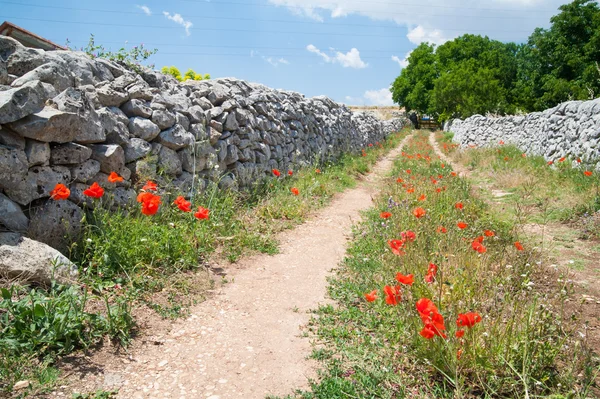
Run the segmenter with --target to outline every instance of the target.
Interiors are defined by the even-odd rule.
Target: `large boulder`
[[[66,183],[70,181],[71,176],[68,168],[61,166],[35,166],[26,171],[24,175],[14,180],[9,185],[5,186],[5,194],[14,201],[22,205],[27,205],[34,200],[50,196],[50,191],[53,190],[57,183]]]
[[[176,124],[175,126],[160,133],[158,137],[158,142],[167,147],[173,150],[178,150],[189,146],[194,144],[194,135],[188,132],[180,125]]]
[[[100,170],[105,173],[109,174],[112,172],[118,172],[125,166],[125,156],[123,148],[119,145],[105,144],[91,145],[92,153],[92,158],[100,163]]]
[[[74,79],[64,63],[49,62],[37,67],[14,81],[11,85],[14,87],[19,87],[28,82],[32,82],[37,80],[52,85],[57,92],[61,92],[74,85]]]
[[[27,158],[24,149],[7,147],[7,146],[0,145],[0,188],[8,188],[17,185],[26,174],[29,166]]]
[[[10,129],[20,134],[21,136],[43,142],[49,142],[66,143],[74,140],[80,133],[82,129],[81,119],[77,114],[69,112],[63,112],[51,107],[44,107],[41,111],[37,112],[17,121],[9,124]]]
[[[46,98],[46,91],[41,81],[26,82],[23,86],[4,91],[0,91],[0,125],[16,121],[31,114],[42,110]]]
[[[68,254],[71,243],[79,241],[82,230],[82,222],[83,212],[77,205],[68,200],[53,200],[44,202],[45,204],[33,209],[31,217],[28,232],[28,236],[32,239],[42,242],[58,250],[64,254]]]
[[[160,132],[160,128],[156,124],[149,120],[144,118],[138,117],[132,117],[129,121],[129,131],[132,136],[140,138],[147,141],[152,141]]]
[[[78,274],[77,267],[58,251],[45,244],[19,235],[15,233],[0,233],[0,273],[5,276],[11,279],[17,279],[29,282],[48,286],[54,280],[62,284],[67,284],[76,283],[76,279]]]

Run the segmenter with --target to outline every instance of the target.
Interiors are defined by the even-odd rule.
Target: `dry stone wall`
[[[292,169],[318,162],[335,160],[345,153],[355,153],[407,125],[405,118],[383,122],[368,114],[354,114],[347,108],[325,97],[307,98],[298,93],[271,89],[261,85],[233,79],[180,83],[169,76],[147,69],[138,74],[111,61],[90,58],[82,52],[36,50],[24,47],[11,38],[0,36],[0,231],[20,232],[64,251],[63,236],[77,236],[82,214],[81,206],[89,200],[82,193],[92,182],[98,182],[114,200],[116,205],[124,205],[136,197],[133,187],[137,181],[149,179],[171,183],[188,195],[192,189],[202,190],[211,180],[222,188],[243,189],[268,175],[273,168]],[[70,186],[71,196],[68,201],[48,201],[49,193],[58,182]],[[125,178],[122,183],[108,183],[107,176],[113,171]]]
[[[589,101],[572,101],[563,103],[553,108],[543,111],[520,116],[490,117],[475,115],[465,120],[456,119],[445,125],[444,130],[454,132],[454,141],[463,146],[475,145],[480,146],[497,145],[501,140],[507,144],[514,144],[528,154],[544,156],[548,160],[556,160],[562,157],[568,157],[573,160],[580,158],[586,164],[595,166],[596,170],[600,170],[600,98]]]

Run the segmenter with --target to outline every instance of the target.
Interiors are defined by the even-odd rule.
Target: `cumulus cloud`
[[[428,29],[420,25],[414,28],[409,30],[407,37],[410,42],[417,45],[424,42],[440,45],[447,41],[452,39],[452,37],[445,37],[441,30],[437,29]]]
[[[146,15],[151,16],[152,14],[150,8],[145,5],[136,5],[136,7],[142,10]]]
[[[360,53],[358,49],[352,48],[348,53],[343,53],[330,48],[330,51],[334,54],[330,55],[320,50],[315,46],[310,44],[305,48],[310,52],[316,54],[322,58],[325,62],[330,63],[338,63],[344,67],[348,67],[358,69],[366,68],[369,65],[363,61],[360,57]]]
[[[392,94],[389,88],[384,88],[377,90],[369,90],[364,93],[364,97],[369,105],[386,106],[390,106],[394,105],[392,98]]]
[[[163,11],[163,15],[168,19],[184,27],[186,32],[186,36],[190,36],[190,29],[193,25],[194,24],[190,21],[186,21],[181,15],[177,13],[172,15],[169,12]]]
[[[558,13],[558,7],[566,2],[566,0],[492,0],[476,2],[464,0],[431,0],[424,6],[415,1],[408,4],[394,0],[380,0],[376,2],[337,0],[268,0],[271,4],[287,8],[291,13],[318,21],[324,21],[328,18],[340,18],[352,15],[360,15],[376,21],[391,21],[408,29],[411,42],[417,44],[423,41],[427,41],[438,44],[466,33],[486,35],[493,39],[505,41],[525,41],[536,27],[547,27],[551,16]]]

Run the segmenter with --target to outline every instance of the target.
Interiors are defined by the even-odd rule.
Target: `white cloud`
[[[289,61],[283,58],[275,59],[271,58],[273,57],[268,57],[262,56],[263,59],[270,64],[276,67],[281,64],[288,65],[289,65]]]
[[[394,105],[392,98],[392,94],[389,88],[384,88],[379,90],[369,90],[364,93],[364,97],[369,105],[386,106],[390,106]]]
[[[145,5],[136,5],[136,7],[142,10],[146,15],[151,16],[152,14],[150,8]]]
[[[358,49],[352,48],[349,52],[345,53],[340,52],[330,48],[330,50],[335,54],[329,55],[324,52],[320,50],[315,46],[310,44],[305,48],[310,52],[316,54],[323,58],[324,61],[328,63],[339,63],[344,67],[348,67],[358,69],[366,68],[369,65],[363,61],[360,57],[360,53]]]
[[[186,21],[181,15],[177,13],[172,15],[169,12],[163,11],[163,15],[168,19],[178,24],[183,26],[185,29],[187,37],[188,36],[190,36],[190,29],[193,25],[194,24],[190,21]]]
[[[406,28],[409,32],[411,42],[416,43],[427,41],[438,44],[466,33],[486,35],[493,39],[504,41],[525,41],[536,27],[549,27],[550,16],[558,14],[558,7],[568,0],[490,0],[477,2],[469,0],[429,0],[425,6],[417,1],[407,3],[396,0],[379,0],[375,2],[338,0],[267,0],[272,4],[287,8],[291,13],[322,22],[329,18],[341,18],[353,15],[360,15],[375,21],[390,21]]]
[[[412,51],[409,51],[405,56],[403,59],[401,59],[397,56],[394,55],[391,57],[392,61],[396,62],[402,68],[403,68],[407,67],[409,63],[408,58],[410,55]]]
[[[432,43],[437,45],[441,45],[447,41],[452,39],[452,37],[445,37],[442,32],[438,29],[427,29],[420,25],[408,31],[407,37],[410,42],[417,45],[423,42]]]

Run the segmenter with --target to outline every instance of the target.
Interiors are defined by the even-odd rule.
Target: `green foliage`
[[[548,30],[539,28],[534,31],[526,44],[504,43],[476,35],[466,34],[437,47],[422,42],[408,57],[409,64],[396,79],[391,88],[393,100],[408,111],[413,110],[435,116],[442,121],[454,117],[465,118],[474,114],[507,114],[519,111],[539,111],[568,100],[583,100],[597,97],[600,93],[600,11],[597,2],[590,0],[575,0],[571,3],[561,6],[559,14],[551,18],[551,26]]]
[[[165,66],[161,70],[162,74],[167,74],[172,76],[180,82],[190,80],[194,80],[198,81],[202,80],[211,79],[209,74],[202,75],[197,73],[192,69],[188,69],[184,75],[182,76],[178,68],[174,66],[169,67]]]
[[[96,44],[95,39],[93,34],[91,34],[88,44],[84,47],[79,49],[93,58],[102,58],[118,62],[123,63],[135,71],[140,72],[143,64],[148,58],[157,53],[158,49],[149,49],[145,48],[143,43],[127,50],[124,46],[115,52],[105,49],[103,45],[99,44]],[[66,46],[71,50],[76,50],[69,46],[68,38]],[[154,64],[148,64],[148,68],[154,68]]]

